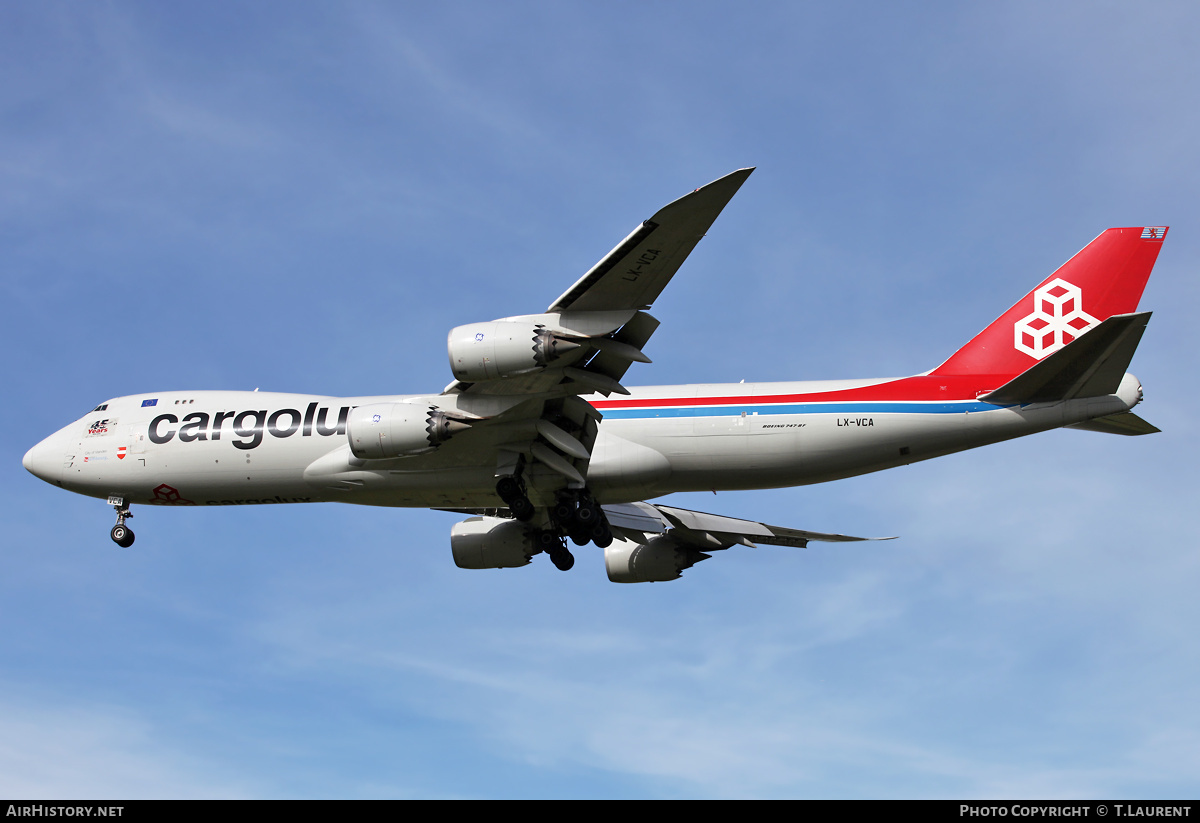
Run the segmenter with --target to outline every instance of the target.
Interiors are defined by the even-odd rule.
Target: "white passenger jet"
[[[1130,436],[1159,431],[1130,411],[1142,399],[1142,387],[1126,370],[1151,314],[1135,311],[1167,231],[1166,227],[1109,228],[937,368],[916,376],[897,379],[624,388],[621,382],[632,363],[649,363],[643,348],[659,324],[647,311],[753,169],[743,168],[675,201],[641,224],[543,312],[456,327],[447,338],[453,382],[438,394],[338,398],[293,394],[220,391],[160,391],[108,400],[29,450],[22,464],[37,477],[71,491],[108,500],[118,513],[110,537],[122,547],[133,544],[130,505],[183,506],[256,505],[329,501],[381,506],[430,507],[473,515],[451,529],[452,557],[464,569],[519,567],[543,551],[560,570],[574,565],[566,540],[603,547],[609,578],[615,582],[666,582],[717,550],[760,543],[804,548],[809,541],[850,541],[866,539],[786,528],[644,502],[677,491],[753,489],[806,485],[872,472],[1063,426]]]

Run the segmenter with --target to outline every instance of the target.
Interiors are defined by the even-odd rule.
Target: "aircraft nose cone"
[[[55,483],[60,479],[63,462],[63,453],[61,448],[55,446],[53,437],[42,441],[27,451],[22,460],[23,467],[38,478],[51,483]]]

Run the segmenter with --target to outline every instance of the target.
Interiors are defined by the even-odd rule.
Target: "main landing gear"
[[[573,567],[575,560],[573,555],[567,547],[563,538],[554,531],[538,529],[535,533],[535,542],[550,558],[552,563],[561,571],[568,571]]]
[[[579,547],[591,542],[603,549],[613,543],[613,536],[602,509],[586,488],[581,490],[566,490],[560,493],[550,511],[551,528],[534,530],[534,538],[536,546],[548,555],[555,567],[565,572],[573,567],[575,560],[565,541],[564,534]],[[527,522],[533,519],[536,509],[528,498],[521,472],[522,464],[518,464],[515,474],[501,476],[496,482],[496,492],[519,522]]]
[[[127,548],[133,545],[135,538],[134,532],[125,525],[125,521],[133,516],[123,498],[110,496],[109,501],[114,507],[117,513],[117,522],[110,532],[111,539],[119,546]]]
[[[613,535],[601,508],[585,489],[581,491],[563,491],[550,511],[553,528],[536,530],[535,539],[538,547],[547,553],[555,567],[565,572],[574,566],[574,558],[566,543],[564,533],[579,547],[591,542],[602,548],[607,548],[613,541]]]
[[[502,476],[496,483],[496,493],[506,504],[516,519],[522,522],[528,522],[534,515],[535,509],[526,494],[524,483],[519,474]]]
[[[587,489],[576,491],[565,491],[560,494],[552,511],[552,518],[559,529],[568,535],[575,544],[581,546],[591,542],[602,548],[607,548],[613,542],[613,535],[602,510]]]

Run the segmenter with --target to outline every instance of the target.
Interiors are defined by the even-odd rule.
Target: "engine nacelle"
[[[491,517],[472,517],[454,525],[451,531],[451,545],[455,564],[460,568],[475,569],[513,568],[528,565],[533,555],[541,550],[534,546],[528,526],[518,521]]]
[[[646,545],[623,540],[615,541],[605,549],[605,565],[610,581],[618,583],[663,582],[679,579],[682,571],[712,556],[689,546],[682,545],[671,537],[663,535],[652,539]]]
[[[379,459],[418,455],[431,451],[447,440],[455,433],[469,427],[467,423],[451,418],[432,405],[401,402],[372,404],[356,407],[349,414],[346,430],[352,453],[361,459]]]
[[[448,337],[448,351],[451,369],[456,379],[466,382],[492,380],[542,369],[568,351],[578,348],[579,344],[556,336],[542,325],[525,320],[499,320],[462,326],[452,329]]]

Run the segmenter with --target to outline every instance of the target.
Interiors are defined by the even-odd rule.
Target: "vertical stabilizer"
[[[1012,377],[1020,374],[1112,316],[1134,313],[1167,233],[1167,227],[1126,227],[1106,230],[935,370],[933,375],[998,375]]]

